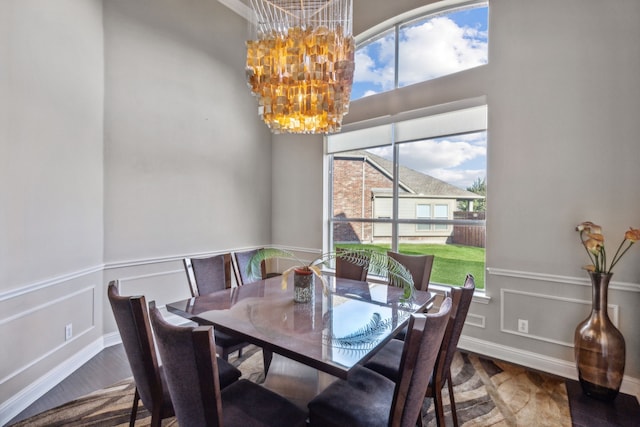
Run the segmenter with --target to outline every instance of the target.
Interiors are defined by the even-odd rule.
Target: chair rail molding
[[[550,274],[512,270],[489,267],[486,270],[488,274],[495,276],[500,276],[548,282],[585,286],[591,287],[591,283],[588,277],[581,278],[570,276],[554,275]],[[640,292],[640,284],[627,282],[615,281],[611,281],[610,284],[609,289],[632,292]]]
[[[85,276],[103,271],[105,265],[97,265],[63,275],[57,276],[37,282],[25,285],[8,291],[0,292],[0,302],[2,302],[34,292],[72,280],[84,277]]]

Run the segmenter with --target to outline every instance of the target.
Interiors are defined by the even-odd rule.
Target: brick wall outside
[[[333,189],[334,217],[372,218],[372,190],[385,188],[392,189],[392,181],[368,163],[358,160],[334,159],[333,170]],[[372,225],[368,223],[339,223],[334,226],[334,242],[358,242],[363,243],[372,241]]]

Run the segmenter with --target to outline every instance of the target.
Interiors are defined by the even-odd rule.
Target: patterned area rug
[[[503,426],[572,427],[568,397],[564,379],[557,377],[532,371],[509,363],[491,360],[463,353],[456,353],[452,366],[452,381],[454,385],[455,400],[459,424],[466,427]],[[432,399],[426,399],[423,407],[424,423],[428,427],[436,426],[435,414],[433,410]],[[446,424],[452,426],[448,392],[445,384],[443,396]]]
[[[572,426],[566,388],[563,379],[531,371],[508,363],[493,361],[473,355],[459,353],[455,356],[452,372],[459,424],[466,427],[481,426]],[[135,387],[131,379],[129,379],[18,423],[14,426],[127,426]],[[231,362],[243,372],[243,377],[260,384],[264,381],[262,355],[259,348],[252,347],[245,350],[241,359],[231,358]],[[431,399],[426,399],[423,410],[425,426],[437,426]],[[140,405],[136,426],[149,426],[150,414]],[[444,394],[446,425],[451,425],[449,401],[445,386]],[[177,426],[175,419],[163,420],[162,426]]]

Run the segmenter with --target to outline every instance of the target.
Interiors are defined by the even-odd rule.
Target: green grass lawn
[[[419,255],[424,254],[431,254],[435,256],[431,278],[431,282],[457,286],[463,286],[467,272],[474,276],[477,289],[484,289],[485,249],[481,248],[457,245],[423,244],[411,244],[400,244],[399,248],[399,252],[407,254]],[[390,249],[390,245],[380,244],[339,244],[335,247],[358,249],[356,248],[365,248],[378,251],[383,253]]]

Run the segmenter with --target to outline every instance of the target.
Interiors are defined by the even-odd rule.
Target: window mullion
[[[394,51],[395,49],[394,78],[394,88],[397,89],[399,88],[399,49],[400,41],[399,43],[400,30],[399,25],[395,25],[394,30],[395,31],[394,38],[395,44]]]
[[[398,221],[399,215],[399,148],[395,141],[395,124],[393,124],[391,129],[392,133],[392,140],[391,142],[393,154],[393,188],[392,192],[393,196],[392,205],[392,225],[391,248],[394,251],[398,252],[398,245],[399,225]]]

